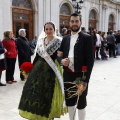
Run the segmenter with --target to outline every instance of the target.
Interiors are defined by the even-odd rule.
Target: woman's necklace
[[[49,40],[46,38],[45,37],[44,43],[46,47],[50,42],[51,42],[53,38]]]
[[[45,40],[44,43],[46,47],[50,42],[50,41]]]

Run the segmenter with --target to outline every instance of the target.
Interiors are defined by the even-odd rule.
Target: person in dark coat
[[[94,58],[95,60],[95,56],[96,46],[97,39],[96,32],[95,31],[91,31],[91,33],[90,33],[92,37],[94,46]]]
[[[86,79],[83,81],[81,83],[82,88],[80,90],[82,91],[82,95],[79,98],[77,106],[78,110],[78,114],[79,120],[85,120],[85,107],[87,106],[87,102],[86,99],[88,87],[89,81],[93,66],[94,62],[94,47],[92,37],[89,35],[78,31],[80,31],[80,27],[82,23],[79,15],[75,13],[73,13],[72,15],[71,13],[70,19],[71,35],[67,35],[64,37],[63,38],[58,54],[58,62],[63,65],[64,73],[63,71],[64,86],[65,92],[65,96],[66,106],[68,106],[68,109],[70,120],[73,120],[75,108],[75,106],[77,102],[78,96],[77,96],[70,98],[69,95],[72,94],[68,92],[70,91],[66,91],[71,87],[71,88],[75,85],[73,84],[69,85],[65,83],[72,83],[78,78],[82,77],[82,71],[81,73],[82,66],[87,66]],[[74,87],[71,91],[75,91]]]
[[[6,84],[1,83],[1,79],[2,71],[6,69],[7,67],[5,55],[5,51],[6,53],[7,51],[3,46],[1,40],[0,41],[0,86],[6,86]]]
[[[86,33],[87,33],[85,27],[82,27],[81,30],[81,32]]]
[[[108,36],[106,37],[107,41],[107,43],[109,51],[109,57],[112,57],[112,51],[113,53],[114,58],[117,58],[115,52],[115,42],[116,40],[113,34],[112,35],[112,31],[110,31]]]
[[[117,55],[120,55],[120,30],[118,30],[118,34],[116,35],[116,39],[117,51]]]
[[[19,32],[19,37],[17,39],[17,43],[18,55],[19,69],[21,65],[25,62],[31,62],[31,55],[32,55],[29,41],[28,40],[26,37],[26,33],[25,29],[20,29]],[[24,81],[24,77],[20,72],[20,77],[22,81]]]

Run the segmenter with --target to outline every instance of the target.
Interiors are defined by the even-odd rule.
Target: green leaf
[[[80,82],[81,81],[81,77],[77,77],[75,80],[75,81],[72,82],[75,83],[75,84]]]
[[[82,76],[82,80],[85,80],[86,78],[86,76]]]

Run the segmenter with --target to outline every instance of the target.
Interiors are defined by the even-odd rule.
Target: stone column
[[[44,4],[46,0],[38,0],[38,18],[37,16],[38,20],[37,26],[38,32],[37,34],[39,35],[41,32],[43,28],[43,26],[45,22],[45,4]]]
[[[60,8],[59,4],[60,6],[60,1],[58,0],[51,0],[51,22],[52,20],[55,24],[56,28],[60,29],[59,28],[59,21],[60,12]]]
[[[45,4],[44,8],[46,6],[45,16],[46,18],[45,17],[45,22],[47,22],[51,21],[51,0],[44,0]],[[45,1],[46,1],[46,2],[45,3]]]
[[[105,31],[106,31],[106,26],[108,23],[108,21],[106,19],[106,12],[107,8],[108,8],[106,4],[104,4],[102,5],[103,13],[103,22],[102,20],[103,25],[102,28],[103,26],[102,30]]]
[[[118,9],[118,30],[120,30],[120,9]]]
[[[41,22],[39,22],[38,11],[39,10],[33,10],[33,14],[34,24],[33,22],[34,26],[33,24],[34,28],[33,27],[34,30],[34,36],[39,36],[39,27],[38,27]]]
[[[3,27],[3,18],[2,17],[3,13],[2,9],[3,10],[2,8],[3,4],[2,6],[2,1],[0,1],[0,22],[1,20],[0,25],[0,29],[1,27],[0,32],[0,38],[2,41],[3,35],[3,29],[2,31]]]
[[[116,17],[115,21],[116,19],[115,23],[114,30],[118,30],[119,25],[118,27],[119,21],[118,9],[116,9]]]
[[[102,16],[102,6],[100,2],[99,4],[99,27],[98,31],[101,30],[102,30],[102,18],[101,20]]]
[[[2,26],[3,24],[3,28],[4,32],[6,30],[12,30],[12,10],[11,6],[12,8],[11,4],[11,0],[5,0],[1,2],[2,6],[1,5],[2,9],[2,14],[3,12],[2,17],[3,23]]]
[[[0,39],[3,39],[3,32],[7,30],[11,30],[12,32],[12,13],[11,4],[11,0],[2,0],[4,1],[0,1]]]

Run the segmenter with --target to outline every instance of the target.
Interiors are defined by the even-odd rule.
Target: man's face
[[[26,32],[22,32],[21,35],[22,37],[26,37]]]
[[[70,25],[72,32],[78,32],[82,23],[80,20],[80,17],[78,16],[71,16],[70,21]]]
[[[64,33],[65,36],[67,34],[67,30],[65,30]]]

